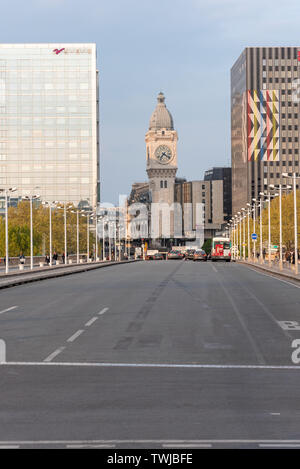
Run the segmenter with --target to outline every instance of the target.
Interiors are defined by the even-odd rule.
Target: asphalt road
[[[285,321],[300,321],[300,287],[263,274],[241,265],[220,263],[197,263],[181,261],[155,261],[121,265],[56,279],[24,285],[0,291],[0,338],[6,342],[8,364],[0,366],[0,447],[126,447],[160,448],[165,447],[247,447],[300,446],[300,366],[292,362],[292,341],[300,337],[300,329],[286,329]]]

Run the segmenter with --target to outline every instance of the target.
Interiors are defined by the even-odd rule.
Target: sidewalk
[[[260,270],[288,280],[292,280],[296,282],[300,282],[300,263],[298,263],[298,275],[295,274],[295,267],[293,264],[285,263],[283,264],[283,268],[284,269],[280,270],[278,262],[272,261],[270,266],[268,261],[266,259],[262,265],[259,260],[256,262],[250,261],[236,260],[237,263],[250,266],[258,270]]]
[[[92,262],[94,263],[60,265],[49,267],[42,267],[31,270],[20,271],[18,272],[14,271],[7,274],[0,274],[0,289],[7,288],[14,286],[32,282],[74,274],[111,266],[135,262],[138,262],[134,260],[112,261],[106,261]]]

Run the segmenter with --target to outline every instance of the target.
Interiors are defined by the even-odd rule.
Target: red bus
[[[231,258],[231,245],[230,240],[229,238],[221,237],[214,237],[212,241],[211,259],[213,262],[219,260],[225,260],[226,262],[230,262]]]

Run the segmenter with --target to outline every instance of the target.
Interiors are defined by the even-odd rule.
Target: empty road
[[[219,263],[197,263],[186,261],[153,261],[121,265],[15,287],[0,291],[0,338],[6,342],[6,364],[0,366],[0,447],[107,447],[111,448],[242,447],[300,447],[300,366],[292,362],[293,341],[300,338],[300,287],[255,271],[243,265]],[[296,322],[293,329],[288,321]]]

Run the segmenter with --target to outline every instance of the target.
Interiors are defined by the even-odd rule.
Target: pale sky
[[[2,0],[0,41],[4,43],[41,42],[96,42],[98,53],[98,67],[100,72],[101,167],[102,201],[117,202],[119,194],[129,194],[132,182],[146,180],[145,164],[146,158],[144,137],[148,127],[150,116],[155,107],[158,92],[163,91],[166,96],[166,103],[173,116],[175,127],[179,134],[178,155],[178,175],[190,179],[202,179],[204,171],[213,166],[230,165],[230,68],[245,47],[258,46],[299,46],[300,0],[254,0],[250,1],[232,0],[103,0]]]

